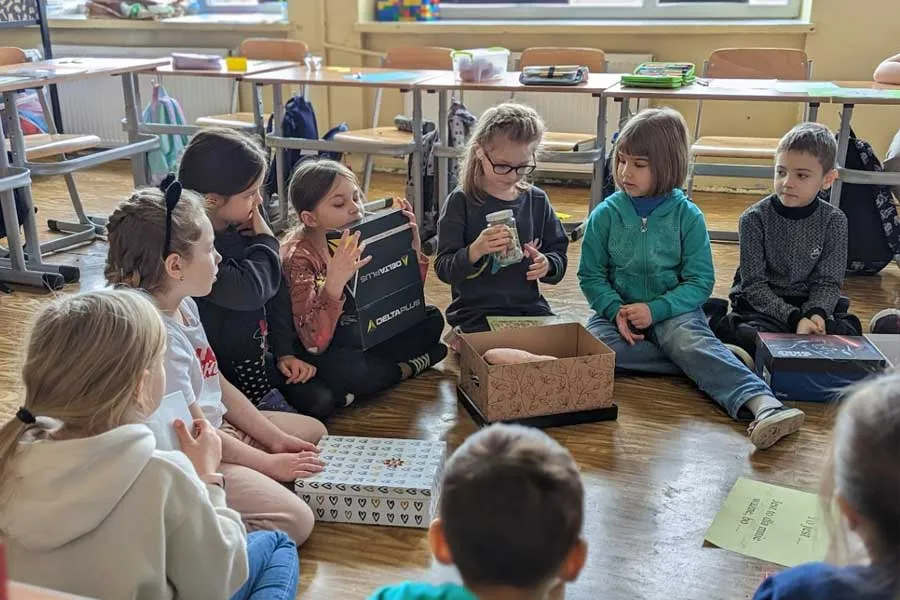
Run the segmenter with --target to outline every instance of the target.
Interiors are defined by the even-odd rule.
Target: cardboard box
[[[843,388],[885,369],[888,364],[887,359],[871,341],[864,337],[828,335],[805,335],[770,333],[759,333],[757,341],[755,362],[757,374],[770,386],[778,399],[792,401],[828,402],[838,399]]]
[[[358,271],[345,288],[346,297],[344,309],[333,339],[336,344],[366,350],[406,330],[425,319],[425,307],[423,285],[416,253],[412,248],[412,234],[409,221],[398,208],[369,214],[348,229],[352,233],[361,232],[360,240],[366,243],[365,255],[372,257],[372,261]],[[326,235],[331,254],[340,242],[342,231],[332,231]]]
[[[318,521],[420,528],[427,529],[436,512],[441,477],[446,456],[446,442],[437,441],[337,436],[324,436],[319,444],[322,459],[327,463],[325,470],[312,477],[295,480],[295,492],[311,507]]]
[[[612,350],[593,336],[579,323],[562,324],[461,335],[459,396],[462,403],[480,424],[500,421],[517,422],[543,427],[612,419],[616,418],[617,408],[613,401],[615,356]],[[483,358],[484,352],[494,348],[514,348],[537,354],[556,356],[558,360],[510,365],[489,365]]]

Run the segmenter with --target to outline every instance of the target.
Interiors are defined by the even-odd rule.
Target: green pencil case
[[[661,88],[676,88],[691,84],[696,80],[695,64],[688,63],[646,62],[638,66],[632,74],[623,76],[621,82],[623,86],[634,87]]]

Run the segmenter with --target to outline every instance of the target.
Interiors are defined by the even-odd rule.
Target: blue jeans
[[[299,559],[296,544],[282,531],[255,531],[248,534],[247,547],[249,570],[248,581],[232,596],[231,600],[292,600],[296,597],[299,572]]]
[[[771,389],[714,336],[701,309],[697,309],[651,325],[643,340],[631,346],[622,338],[615,324],[595,314],[588,320],[587,329],[616,353],[616,367],[621,370],[669,375],[685,375],[696,383],[699,388],[724,408],[732,418],[739,419],[740,410],[748,400],[760,395],[772,395]]]

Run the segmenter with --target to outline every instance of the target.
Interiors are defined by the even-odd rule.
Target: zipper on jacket
[[[641,233],[646,233],[648,229],[647,227],[648,219],[647,217],[642,217],[641,220],[642,221],[641,228]]]
[[[645,235],[641,236],[641,252],[644,265],[644,291],[643,295],[646,299],[649,293],[649,286],[647,272],[647,265],[649,261],[649,257],[647,251],[647,238],[646,234],[648,229],[648,217],[641,217],[641,233]]]

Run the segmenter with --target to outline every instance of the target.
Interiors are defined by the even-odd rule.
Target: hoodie
[[[0,535],[6,538],[9,576],[16,580],[93,598],[149,600],[176,598],[222,600],[237,591],[247,578],[246,534],[239,515],[225,506],[225,490],[202,483],[187,458],[180,452],[156,451],[154,437],[148,426],[135,424],[122,426],[93,437],[55,441],[43,435],[26,434],[11,465],[9,475],[11,493],[0,507]]]
[[[428,583],[406,582],[401,584],[382,588],[374,593],[369,600],[477,600],[476,596],[463,586],[450,583],[439,585],[433,585]]]

